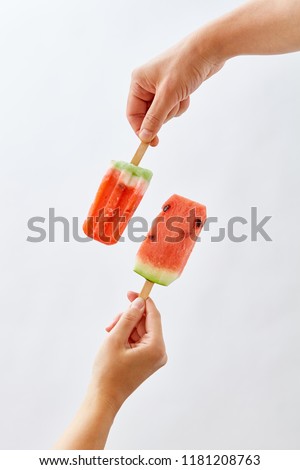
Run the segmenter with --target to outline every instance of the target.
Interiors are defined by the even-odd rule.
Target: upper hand
[[[203,44],[207,42],[205,33],[200,30],[183,40],[178,44],[148,63],[133,71],[127,105],[127,117],[133,129],[143,142],[150,142],[152,146],[156,146],[159,140],[157,134],[163,124],[175,116],[179,116],[188,109],[190,101],[190,95],[200,86],[202,82],[221,69],[224,63],[215,58],[212,52]]]

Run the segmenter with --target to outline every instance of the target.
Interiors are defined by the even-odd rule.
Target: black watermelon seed
[[[170,205],[166,205],[165,207],[164,205],[163,211],[166,212],[170,207]]]
[[[195,226],[198,228],[201,226],[202,222],[200,218],[199,218],[195,220]]]

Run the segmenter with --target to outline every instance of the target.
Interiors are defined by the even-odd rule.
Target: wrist
[[[86,403],[90,403],[95,409],[96,411],[100,411],[104,409],[107,411],[107,415],[113,420],[118,412],[122,405],[125,400],[118,391],[114,389],[103,384],[92,381],[89,386],[87,392],[85,400]]]
[[[224,63],[229,59],[237,55],[237,51],[232,46],[233,39],[231,35],[233,32],[230,24],[226,24],[226,20],[219,19],[210,23],[193,33],[192,38],[195,45],[195,56],[198,56],[197,60],[201,61],[203,58],[212,65],[216,67]]]
[[[94,384],[90,384],[83,402],[83,407],[86,409],[90,409],[95,416],[101,416],[105,415],[107,421],[112,423],[120,408],[121,404],[111,395],[110,395],[105,391],[94,386]]]

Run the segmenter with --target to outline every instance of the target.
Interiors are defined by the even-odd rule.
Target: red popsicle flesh
[[[110,245],[117,243],[138,206],[149,184],[152,174],[149,170],[144,169],[125,162],[112,162],[112,165],[104,176],[96,195],[95,199],[89,211],[88,216],[83,225],[83,231],[87,236],[105,244]]]

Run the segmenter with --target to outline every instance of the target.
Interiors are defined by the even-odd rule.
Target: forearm
[[[294,52],[300,50],[300,0],[253,0],[246,3],[240,7],[214,21],[197,32],[200,44],[204,36],[206,36],[206,41],[211,50],[209,54],[215,58],[216,62],[221,61],[225,61],[230,58],[241,55],[278,54],[290,52]]]
[[[90,387],[86,397],[75,417],[55,446],[54,449],[70,449],[83,450],[104,449],[107,438],[117,412],[117,408],[113,404],[98,393],[96,389]]]

